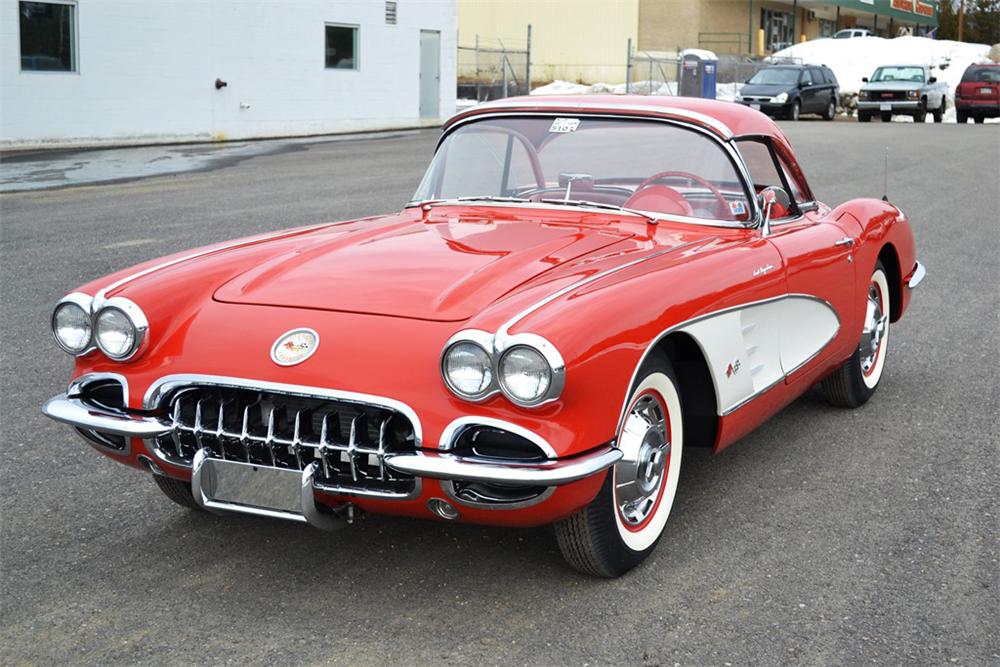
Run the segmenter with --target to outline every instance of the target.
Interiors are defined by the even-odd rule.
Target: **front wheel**
[[[850,358],[830,376],[823,380],[821,386],[829,402],[837,406],[855,408],[867,402],[876,391],[884,369],[889,344],[890,294],[886,272],[880,260],[872,275],[866,297],[865,320],[859,344]]]
[[[790,110],[788,114],[789,119],[793,121],[798,121],[800,116],[801,110],[801,102],[798,100],[794,101]]]
[[[882,112],[881,115],[881,120],[884,124],[885,123],[891,122],[892,114],[891,112]]]
[[[859,111],[857,117],[858,117],[858,121],[863,123],[867,123],[871,121],[871,113]]]
[[[922,101],[918,109],[913,116],[914,122],[919,123],[924,123],[926,120],[927,110],[926,106],[926,102]]]
[[[679,476],[683,443],[683,428],[680,399],[674,374],[668,361],[661,357],[651,357],[642,367],[629,399],[628,408],[616,440],[624,456],[608,473],[596,498],[582,510],[555,525],[556,537],[563,556],[573,568],[586,574],[602,577],[618,577],[641,563],[652,552],[664,530],[674,499]]]

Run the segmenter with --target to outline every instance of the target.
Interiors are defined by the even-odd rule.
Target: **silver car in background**
[[[932,113],[935,123],[942,122],[947,103],[947,85],[931,75],[929,67],[922,65],[886,65],[877,68],[871,78],[861,79],[865,83],[859,92],[857,103],[857,113],[859,122],[870,122],[872,115],[880,115],[882,122],[890,122],[892,115],[911,115],[916,122],[924,122],[928,113]]]

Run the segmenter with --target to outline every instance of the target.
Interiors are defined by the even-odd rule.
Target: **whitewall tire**
[[[683,448],[683,420],[676,378],[667,360],[652,354],[640,370],[637,381],[630,394],[624,418],[616,438],[624,457],[608,472],[599,494],[589,505],[570,517],[556,524],[556,535],[562,553],[572,567],[587,574],[606,577],[620,576],[640,563],[653,551],[665,528],[676,494]]]
[[[890,308],[891,300],[889,284],[884,266],[879,261],[872,275],[865,296],[865,318],[858,346],[850,358],[820,384],[825,395],[832,404],[844,407],[858,407],[868,401],[876,390],[882,378],[889,349]]]

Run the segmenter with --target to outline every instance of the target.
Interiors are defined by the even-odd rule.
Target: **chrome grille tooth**
[[[224,428],[224,412],[225,400],[221,398],[219,400],[217,426],[215,436],[218,442],[221,456],[223,460],[226,460],[225,442],[223,438]]]
[[[301,456],[301,418],[302,410],[297,410],[295,416],[294,423],[292,444],[289,449],[289,452],[295,456],[299,470],[303,470],[303,462]]]
[[[248,404],[244,409],[242,421],[242,428],[240,438],[240,442],[244,450],[246,461],[250,463],[250,452],[248,443],[249,439],[249,427],[250,409],[255,403],[253,404]]]
[[[202,440],[202,431],[203,427],[202,422],[202,406],[205,399],[197,399],[195,407],[195,413],[193,429],[193,434],[198,450],[206,448]]]
[[[323,415],[321,426],[321,430],[319,446],[317,447],[316,452],[321,461],[324,477],[329,479],[329,467],[327,459],[328,439],[327,441],[328,429],[328,424],[329,412]]]
[[[349,440],[347,451],[348,460],[352,478],[354,482],[358,481],[356,462],[355,458],[357,453],[357,428],[359,420],[362,419],[362,415],[356,415],[351,422]]]
[[[181,401],[179,397],[174,403],[172,413],[171,438],[173,442],[178,458],[184,458],[180,434],[182,425],[181,420]]]
[[[277,461],[274,449],[274,440],[275,408],[271,407],[268,416],[266,437],[264,443],[271,456],[272,466],[277,467]]]
[[[379,428],[379,433],[377,455],[379,471],[379,481],[385,481],[385,468],[384,459],[386,451],[385,448],[385,436],[387,427],[392,417],[388,417],[382,421]]]

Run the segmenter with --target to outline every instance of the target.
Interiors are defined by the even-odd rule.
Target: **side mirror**
[[[931,76],[928,80],[928,84],[932,84],[937,82],[937,78],[935,76]]]
[[[788,216],[791,210],[791,201],[788,193],[781,188],[776,186],[768,186],[760,191],[758,195],[758,203],[763,213],[762,234],[766,236],[770,235],[770,224],[772,219],[778,219]]]
[[[868,83],[869,81],[868,77],[863,77],[861,82]]]

